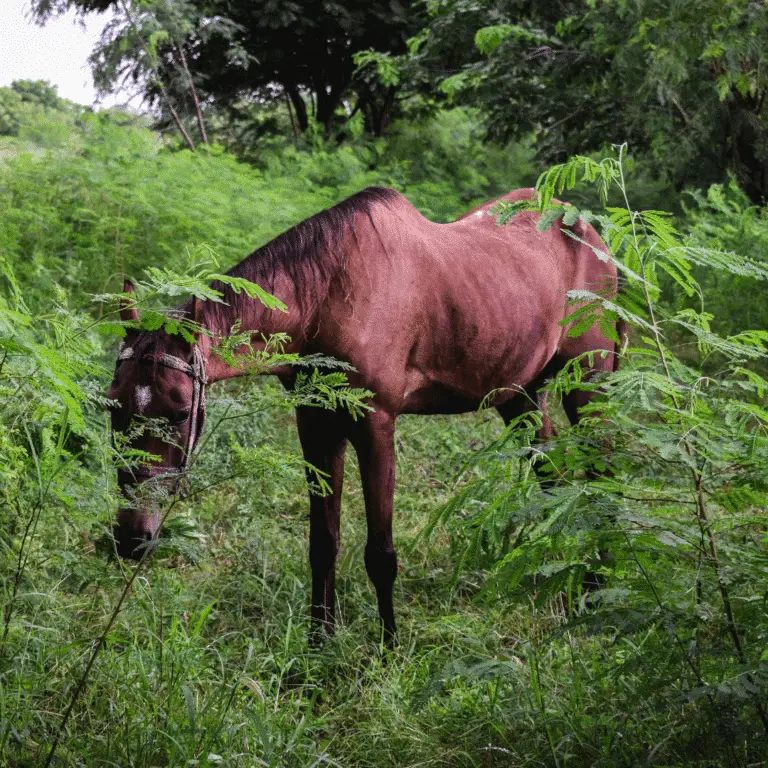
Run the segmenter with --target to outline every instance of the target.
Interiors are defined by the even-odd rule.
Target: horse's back
[[[484,223],[490,223],[495,225],[495,218],[490,215],[490,210],[498,203],[502,201],[509,202],[516,202],[524,200],[534,200],[536,193],[535,188],[520,188],[509,192],[501,196],[494,199],[478,205],[456,219],[454,223],[464,221],[468,219],[476,219],[480,220]]]
[[[568,290],[579,288],[592,290],[607,295],[615,294],[617,287],[617,270],[608,257],[608,250],[593,226],[579,219],[572,225],[564,228],[560,220],[544,232],[539,232],[537,228],[541,215],[536,211],[519,211],[504,227],[499,227],[491,211],[500,202],[534,201],[537,195],[534,188],[521,188],[477,206],[459,218],[450,226],[459,228],[470,227],[475,231],[502,233],[510,240],[512,258],[518,257],[530,242],[537,251],[548,250],[558,255],[558,271],[563,273]],[[606,254],[605,258],[597,254]]]
[[[606,278],[615,285],[615,268],[597,259],[591,247],[563,233],[557,224],[545,232],[537,231],[538,212],[518,213],[508,225],[500,228],[487,212],[499,199],[478,206],[452,224],[436,224],[425,219],[402,197],[383,203],[356,233],[358,258],[349,263],[352,293],[339,296],[339,304],[323,326],[334,341],[332,353],[349,360],[360,371],[360,383],[378,392],[379,401],[398,412],[443,412],[475,409],[489,390],[527,385],[538,377],[564,344],[565,332],[560,323],[568,314],[566,292],[578,288],[595,288],[595,281]],[[499,198],[512,201],[532,198],[534,189],[519,189]],[[576,236],[599,247],[599,237],[583,228]],[[611,349],[607,341],[599,348]]]

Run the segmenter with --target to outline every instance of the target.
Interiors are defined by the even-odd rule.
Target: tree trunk
[[[298,127],[295,120],[294,116],[294,112],[291,103],[290,97],[285,93],[285,98],[287,109],[289,115],[293,137],[297,139],[299,132]]]
[[[731,166],[743,190],[754,204],[763,206],[768,198],[768,166],[760,156],[758,149],[761,139],[759,117],[753,104],[741,98],[730,111],[729,122],[731,137]],[[762,110],[762,103],[758,104]]]
[[[185,128],[179,116],[171,102],[166,89],[161,81],[159,84],[163,98],[178,128],[182,134],[188,145],[191,150],[195,152],[195,146],[191,138]]]
[[[393,85],[388,88],[385,97],[383,105],[379,115],[378,124],[376,127],[376,136],[382,137],[386,135],[389,125],[395,103],[395,99],[397,87]]]
[[[364,125],[366,132],[377,137],[382,137],[386,135],[393,111],[397,90],[397,86],[389,86],[383,96],[377,99],[381,95],[369,90],[359,98],[365,116]]]
[[[302,132],[306,131],[308,124],[308,118],[306,105],[296,86],[290,85],[285,85],[284,89],[290,100],[295,112],[299,130]]]
[[[324,126],[326,138],[329,138],[332,132],[334,115],[343,94],[343,86],[336,84],[328,86],[320,86],[317,90],[317,112],[316,117],[318,122]]]
[[[160,74],[156,66],[152,66],[154,71],[160,88],[163,99],[171,114],[173,119],[188,145],[191,150],[195,152],[195,145],[185,128],[169,97],[166,89],[161,79]],[[138,29],[130,11],[130,6],[126,0],[122,0],[121,5],[126,18],[140,41],[144,49],[148,54],[149,50]]]

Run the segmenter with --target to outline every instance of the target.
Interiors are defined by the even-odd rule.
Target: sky
[[[109,18],[108,14],[90,14],[85,17],[85,30],[72,11],[49,21],[42,28],[29,20],[29,0],[0,0],[0,86],[8,86],[15,79],[45,79],[58,86],[58,95],[82,105],[95,104],[96,95],[89,69],[87,59]],[[101,101],[102,107],[124,102],[125,98],[109,95]]]

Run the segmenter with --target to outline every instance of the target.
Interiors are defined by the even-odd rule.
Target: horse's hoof
[[[390,628],[380,625],[379,643],[381,648],[386,651],[390,651],[397,647],[399,643],[396,629],[394,627]]]

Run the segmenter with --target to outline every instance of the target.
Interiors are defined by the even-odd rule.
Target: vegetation
[[[768,196],[768,144],[765,137],[768,29],[760,0],[649,2],[555,0],[544,5],[526,0],[425,0],[421,2],[314,2],[301,4],[286,0],[264,2],[136,0],[34,0],[32,11],[42,21],[71,7],[81,12],[108,9],[114,17],[90,59],[96,80],[103,91],[129,82],[176,127],[190,148],[209,142],[206,123],[226,115],[226,122],[264,123],[266,105],[272,105],[269,132],[304,134],[316,132],[344,141],[356,120],[372,137],[385,135],[393,117],[430,114],[450,100],[482,110],[487,136],[502,141],[536,139],[536,153],[543,163],[561,162],[574,153],[598,152],[627,140],[653,179],[667,191],[666,205],[687,185],[702,187],[725,182],[730,171],[753,204]]]
[[[158,119],[117,110],[95,112],[61,100],[49,84],[22,80],[0,90],[0,745],[0,765],[135,766],[756,766],[768,760],[768,614],[766,610],[768,437],[765,282],[768,221],[762,202],[762,17],[751,3],[697,5],[667,7],[603,2],[539,5],[456,0],[411,6],[394,35],[404,47],[362,43],[331,118],[293,124],[280,87],[256,80],[257,101],[206,91],[200,32],[207,5],[126,2],[111,35],[121,59],[97,58],[107,80],[133,61],[162,109]],[[137,458],[110,438],[105,396],[122,331],[115,303],[125,274],[139,282],[145,322],[167,322],[162,312],[287,227],[373,183],[397,187],[429,218],[445,222],[507,189],[537,184],[542,228],[591,221],[603,235],[625,283],[615,302],[584,291],[572,296],[576,334],[607,318],[629,322],[617,372],[587,381],[576,364],[550,382],[549,400],[561,433],[545,446],[535,443],[536,413],[506,428],[490,410],[455,418],[402,417],[398,423],[395,531],[402,563],[395,594],[401,635],[394,649],[380,646],[373,593],[363,566],[365,516],[355,462],[347,463],[338,583],[340,630],[320,648],[309,646],[306,471],[292,424],[296,402],[364,409],[365,393],[347,389],[342,366],[288,394],[267,377],[237,379],[210,390],[205,444],[191,471],[189,494],[162,497],[164,526],[158,549],[138,565],[117,561],[109,533],[119,502],[114,463]],[[557,399],[569,389],[598,387],[602,394],[578,428],[567,427]],[[389,90],[398,96],[383,137],[359,100]],[[232,3],[210,34],[235,47],[246,4]],[[90,2],[37,2],[38,12],[108,5]],[[569,122],[587,97],[599,106],[572,131]],[[295,9],[276,19],[287,29],[302,19]],[[498,206],[501,225],[524,204]],[[531,470],[534,459],[551,477],[543,485]],[[342,15],[356,4],[317,3]],[[301,81],[298,95],[310,105],[313,86]],[[610,142],[631,138],[634,156]],[[637,200],[676,211],[638,210]],[[276,338],[261,363],[282,353]],[[577,56],[583,67],[563,67],[564,56]],[[262,63],[285,48],[276,42]]]
[[[768,192],[766,170],[768,158],[765,136],[766,102],[765,54],[768,29],[760,4],[749,0],[733,2],[633,2],[556,0],[545,4],[515,0],[455,0],[430,3],[432,18],[416,54],[401,63],[414,80],[429,89],[428,73],[450,65],[439,87],[449,95],[486,108],[490,135],[507,139],[537,133],[539,155],[544,162],[562,161],[570,154],[597,150],[625,140],[654,168],[655,175],[678,189],[686,185],[704,186],[722,180],[729,169],[753,202],[760,202]]]
[[[294,135],[306,131],[316,123],[330,136],[340,110],[346,118],[359,111],[369,132],[376,136],[385,133],[395,109],[395,84],[355,76],[354,54],[370,49],[400,54],[406,51],[406,39],[421,26],[421,4],[404,0],[335,0],[309,0],[299,4],[290,0],[186,0],[182,3],[159,0],[125,3],[118,0],[36,0],[32,9],[42,20],[71,7],[79,11],[108,10],[114,15],[92,57],[97,84],[106,91],[117,83],[132,81],[150,103],[158,105],[182,133],[189,146],[208,141],[204,123],[205,102],[214,101],[215,108],[235,115],[244,110],[253,114],[252,101],[282,105],[288,113]],[[187,130],[182,123],[185,116],[197,125]]]

